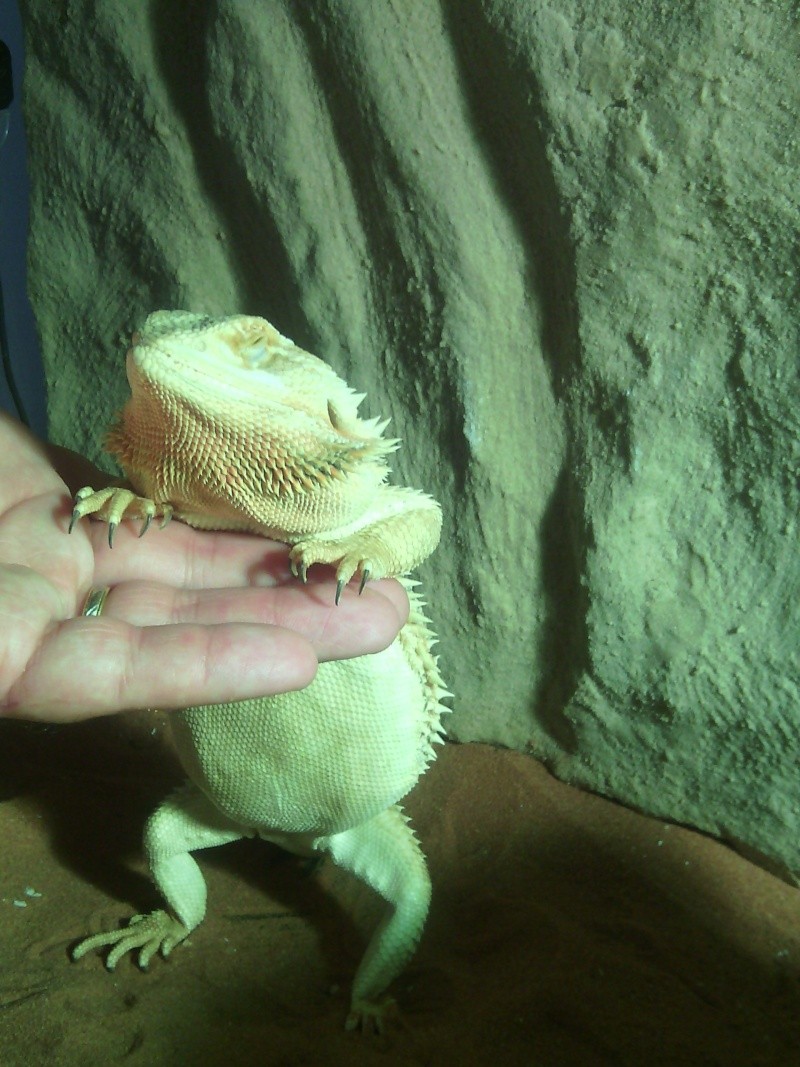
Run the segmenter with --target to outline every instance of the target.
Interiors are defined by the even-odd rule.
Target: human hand
[[[301,688],[313,679],[318,662],[378,652],[391,642],[408,616],[408,602],[402,587],[395,581],[372,582],[361,597],[346,589],[338,607],[334,605],[335,581],[324,577],[302,585],[290,574],[287,546],[252,535],[198,531],[177,522],[140,540],[132,523],[122,523],[109,550],[105,525],[84,520],[67,536],[74,489],[80,484],[107,485],[111,479],[66,450],[48,449],[13,419],[0,413],[0,715],[57,722],[82,719],[138,707],[175,708],[263,696]],[[80,615],[88,592],[97,587],[112,587],[100,618]]]

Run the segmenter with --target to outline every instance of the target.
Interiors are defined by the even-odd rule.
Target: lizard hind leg
[[[346,1028],[350,1030],[371,1028],[380,1033],[394,1002],[384,992],[404,967],[416,948],[427,916],[431,893],[431,885],[424,856],[404,812],[396,805],[359,826],[318,840],[315,849],[327,851],[338,866],[349,870],[372,887],[394,907],[384,918],[372,936],[355,976]]]
[[[110,948],[105,965],[112,972],[121,958],[128,952],[137,952],[137,962],[144,970],[158,949],[165,957],[198,926],[204,917],[206,902],[206,886],[200,869],[190,854],[192,850],[223,844],[244,837],[247,831],[221,814],[195,786],[188,785],[174,792],[150,817],[145,828],[144,845],[152,877],[167,906],[148,914],[133,916],[124,928],[99,933],[82,940],[72,951],[74,961],[97,948]]]

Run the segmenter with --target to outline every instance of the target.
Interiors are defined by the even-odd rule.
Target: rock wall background
[[[27,56],[24,103],[31,158],[30,289],[47,367],[52,438],[98,458],[101,433],[126,394],[122,356],[131,330],[156,307],[262,314],[368,394],[367,414],[389,413],[404,444],[397,477],[434,493],[444,504],[447,531],[441,549],[423,571],[457,703],[451,733],[523,748],[545,759],[558,775],[653,813],[727,837],[775,864],[800,872],[798,593],[797,191],[798,25],[793,4],[700,0],[679,5],[588,0],[420,0],[151,2],[23,0]]]

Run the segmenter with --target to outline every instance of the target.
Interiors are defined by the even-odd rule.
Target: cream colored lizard
[[[410,618],[390,648],[375,655],[321,664],[312,685],[297,693],[173,712],[171,720],[177,748],[190,782],[159,807],[146,824],[145,848],[153,877],[167,908],[132,918],[127,928],[86,937],[72,953],[75,959],[98,947],[110,947],[106,965],[110,970],[131,950],[144,968],[159,949],[165,955],[199,925],[205,914],[206,887],[191,851],[256,835],[301,855],[325,853],[383,894],[395,910],[373,935],[354,980],[347,1028],[382,1025],[387,989],[415,950],[427,915],[431,887],[424,857],[399,803],[433,759],[446,692],[431,647],[434,638],[413,582],[403,577],[411,604]],[[360,399],[325,363],[294,345],[263,318],[244,316],[216,319],[191,313],[161,311],[149,316],[128,351],[127,368],[132,395],[107,440],[134,489],[80,490],[72,521],[91,514],[109,523],[109,540],[122,519],[178,518],[198,528],[250,531],[289,543],[292,569],[303,578],[313,563],[333,564],[338,577],[337,595],[354,574],[362,579],[405,575],[434,549],[440,536],[441,510],[432,498],[413,490],[387,485],[386,457],[398,444],[382,436],[386,423],[358,418]]]

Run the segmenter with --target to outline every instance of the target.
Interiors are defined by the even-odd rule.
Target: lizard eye
[[[246,367],[250,369],[257,369],[262,367],[269,362],[271,355],[266,338],[262,336],[256,338],[247,345],[240,349],[240,355]]]

